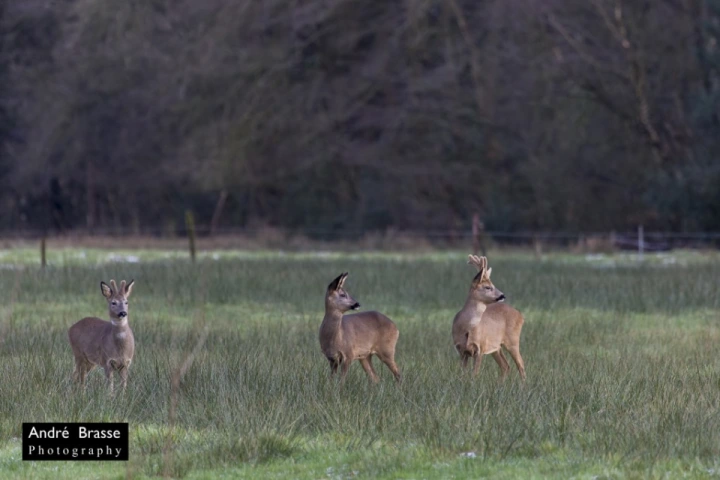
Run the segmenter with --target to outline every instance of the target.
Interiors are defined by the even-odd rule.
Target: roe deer
[[[473,376],[477,374],[484,355],[491,354],[499,365],[501,378],[504,379],[510,368],[501,348],[502,346],[509,352],[515,363],[522,379],[525,380],[524,362],[520,354],[520,335],[524,320],[522,314],[512,307],[504,303],[505,295],[493,285],[490,279],[492,268],[487,268],[487,258],[469,255],[468,263],[475,266],[479,272],[474,278],[464,307],[454,316],[452,332],[454,345],[461,357],[463,367],[467,366],[469,358],[474,358]]]
[[[372,355],[377,355],[388,367],[399,384],[401,376],[394,359],[396,345],[399,335],[399,331],[395,324],[386,316],[376,311],[372,311],[343,315],[347,311],[356,309],[360,306],[343,287],[349,273],[342,273],[329,284],[325,298],[325,314],[319,332],[321,350],[328,360],[331,368],[331,377],[341,366],[341,382],[345,377],[350,365],[355,359],[359,360],[371,382],[377,382],[378,378],[371,362]]]
[[[110,322],[98,318],[88,317],[82,319],[69,328],[68,335],[75,359],[74,379],[84,386],[87,374],[96,366],[103,366],[112,394],[113,390],[113,371],[117,369],[122,381],[123,392],[126,388],[128,372],[134,353],[134,338],[133,333],[128,323],[128,298],[132,291],[134,279],[126,285],[125,279],[121,281],[119,290],[114,280],[110,280],[110,287],[104,282],[100,283],[102,295],[107,299],[110,317]]]

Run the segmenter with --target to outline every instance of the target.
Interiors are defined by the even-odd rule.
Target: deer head
[[[326,296],[326,305],[334,310],[338,310],[343,313],[349,310],[354,310],[360,307],[359,303],[355,301],[345,289],[344,284],[348,274],[347,272],[341,274],[330,283],[327,289]]]
[[[110,317],[112,322],[117,324],[121,324],[127,321],[128,311],[128,299],[132,291],[134,280],[131,280],[127,285],[125,280],[122,280],[119,288],[114,280],[110,280],[110,286],[101,280],[101,290],[102,294],[106,299],[108,303]]]
[[[468,263],[474,266],[478,271],[471,284],[470,295],[473,299],[481,303],[488,304],[504,301],[505,296],[500,290],[496,288],[490,279],[492,268],[488,268],[487,263],[487,258],[483,256],[479,257],[475,255],[469,255],[468,259]]]

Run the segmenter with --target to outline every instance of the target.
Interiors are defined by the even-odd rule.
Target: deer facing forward
[[[499,366],[501,378],[505,378],[510,368],[501,347],[505,348],[513,359],[523,380],[525,376],[524,362],[520,354],[520,336],[524,318],[519,311],[504,303],[505,295],[493,285],[490,279],[492,268],[487,268],[487,258],[470,255],[468,263],[476,267],[478,272],[474,278],[464,307],[455,315],[452,331],[454,345],[461,357],[463,367],[467,366],[469,358],[474,358],[473,374],[476,375],[481,364],[483,355],[491,354]]]
[[[395,349],[399,334],[398,328],[389,318],[381,313],[373,311],[344,315],[345,312],[359,308],[360,304],[354,300],[344,288],[344,283],[349,273],[343,273],[330,283],[327,289],[325,299],[325,314],[319,332],[321,350],[330,363],[332,376],[341,368],[341,380],[345,378],[350,365],[355,360],[359,360],[371,382],[377,382],[378,378],[371,362],[371,357],[376,354],[389,368],[397,382],[401,382],[401,376],[394,359]]]
[[[84,386],[87,374],[96,366],[100,366],[104,369],[109,385],[111,394],[113,390],[113,372],[117,370],[122,381],[123,392],[126,388],[127,384],[128,371],[134,355],[134,336],[128,322],[128,300],[134,284],[133,279],[126,285],[125,279],[121,281],[119,289],[114,280],[110,280],[109,287],[105,282],[101,282],[101,292],[108,302],[110,321],[106,321],[95,317],[86,317],[71,326],[68,332],[68,336],[75,360],[74,379]]]

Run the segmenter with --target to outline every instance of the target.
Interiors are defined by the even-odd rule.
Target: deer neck
[[[111,332],[112,338],[114,343],[118,345],[123,345],[132,340],[133,335],[128,322],[128,317],[120,318],[111,316]]]
[[[464,308],[465,311],[471,312],[478,316],[482,316],[488,305],[480,301],[472,298],[472,296],[468,296]]]
[[[340,310],[328,308],[326,305],[326,312],[321,325],[320,332],[321,338],[327,341],[340,340],[342,336],[342,322],[343,314]]]

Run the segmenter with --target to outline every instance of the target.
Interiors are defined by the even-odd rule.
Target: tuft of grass
[[[678,476],[717,478],[720,474],[720,358],[716,354],[720,333],[717,323],[720,264],[639,265],[609,269],[576,262],[541,262],[511,255],[492,260],[494,282],[527,317],[521,343],[529,380],[522,386],[514,367],[507,382],[499,384],[496,364],[487,358],[476,380],[462,374],[449,336],[452,317],[463,303],[474,272],[460,255],[364,255],[324,258],[277,254],[199,259],[197,264],[177,260],[108,264],[68,264],[41,271],[29,268],[0,270],[0,472],[1,478],[260,478],[456,478],[491,476],[500,478],[597,477],[664,478]],[[370,386],[358,364],[353,366],[344,387],[339,388],[320,353],[317,332],[322,317],[324,288],[339,272],[349,270],[348,289],[365,307],[389,314],[401,331],[396,357],[405,381],[396,387],[388,370],[375,360],[381,384]],[[127,394],[109,398],[101,371],[91,372],[87,393],[79,394],[71,384],[72,360],[66,329],[82,316],[107,314],[97,283],[111,277],[137,280],[129,315],[137,343]],[[117,421],[130,423],[130,460],[126,463],[20,462],[21,423],[33,421]]]

